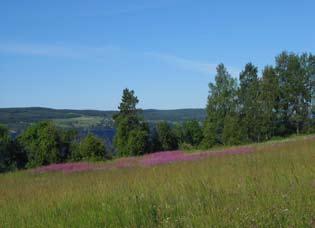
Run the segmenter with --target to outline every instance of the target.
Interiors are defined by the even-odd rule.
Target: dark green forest
[[[236,145],[260,142],[279,137],[285,137],[295,134],[309,134],[315,132],[314,114],[315,92],[315,56],[307,53],[301,54],[283,52],[275,58],[274,66],[267,66],[260,72],[257,66],[251,63],[246,64],[237,79],[231,76],[224,64],[218,64],[214,81],[209,83],[209,93],[205,110],[199,109],[169,110],[165,111],[153,110],[141,110],[137,107],[139,100],[134,91],[127,88],[123,91],[121,102],[118,107],[118,111],[68,110],[57,110],[41,108],[16,108],[0,110],[0,122],[5,125],[0,127],[0,172],[24,168],[30,168],[53,163],[72,161],[90,160],[94,161],[126,156],[136,156],[154,152],[181,149],[207,149],[220,145]],[[108,146],[103,139],[94,135],[90,132],[83,137],[75,127],[63,128],[56,125],[56,118],[62,124],[66,123],[60,119],[74,119],[78,121],[92,121],[95,125],[102,124],[106,127],[115,127],[115,133],[112,146]],[[14,137],[10,134],[9,129],[18,131],[18,135]],[[86,120],[85,116],[96,117]],[[106,123],[105,119],[111,120]]]

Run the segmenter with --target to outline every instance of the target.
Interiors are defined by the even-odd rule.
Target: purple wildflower
[[[92,170],[108,170],[118,168],[126,168],[140,166],[138,165],[149,166],[172,163],[181,161],[185,161],[200,160],[208,157],[229,155],[238,154],[244,154],[249,153],[254,151],[254,149],[250,147],[241,147],[237,148],[226,149],[221,151],[213,151],[194,153],[186,153],[182,151],[170,151],[158,152],[150,154],[145,155],[141,157],[131,157],[121,158],[109,163],[102,163],[96,164],[84,162],[70,163],[57,164],[53,164],[35,169],[36,172],[50,172],[54,171],[71,172],[83,171]]]

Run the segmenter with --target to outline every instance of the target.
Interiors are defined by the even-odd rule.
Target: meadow
[[[21,171],[0,175],[0,227],[315,227],[315,137],[305,138],[301,137],[295,140],[290,140],[280,143],[268,143],[251,145],[253,152],[240,154],[226,154],[222,156],[211,156],[198,160],[192,160],[160,165],[137,166],[104,170],[93,170],[81,172],[54,172],[40,173],[33,170]]]

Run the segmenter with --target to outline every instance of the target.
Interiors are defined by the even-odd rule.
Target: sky
[[[229,1],[225,0],[131,0],[127,1],[117,0],[56,0],[52,1],[34,0],[1,0],[0,5],[0,107],[45,107],[67,109],[83,109],[116,110],[121,98],[122,90],[127,87],[134,90],[140,101],[139,107],[145,109],[151,108],[158,109],[205,108],[208,92],[208,83],[214,81],[216,65],[223,62],[233,77],[237,77],[246,63],[251,62],[259,67],[260,73],[264,66],[274,64],[274,57],[285,50],[299,53],[306,52],[315,53],[315,0],[309,0],[250,0]]]

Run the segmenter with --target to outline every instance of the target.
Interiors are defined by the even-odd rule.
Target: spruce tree
[[[136,107],[139,101],[134,92],[135,91],[127,89],[127,88],[123,90],[123,94],[119,108],[119,113],[114,116],[115,123],[116,129],[116,133],[114,139],[114,144],[116,148],[118,156],[122,156],[137,155],[142,154],[148,151],[149,147],[147,146],[149,141],[149,129],[146,123],[140,118],[139,111]]]

